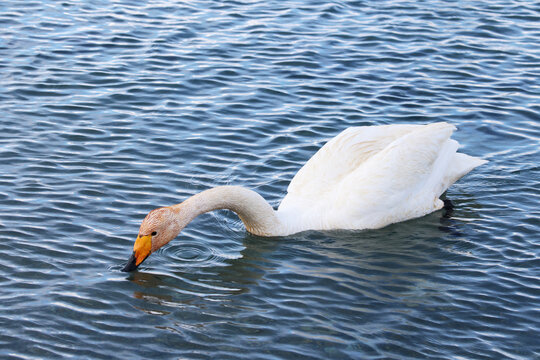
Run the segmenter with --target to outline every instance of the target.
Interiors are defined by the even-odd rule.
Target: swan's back
[[[455,128],[446,122],[427,125],[394,125],[354,127],[345,130],[322,147],[299,171],[289,185],[288,192],[278,210],[285,222],[299,231],[309,229],[334,229],[343,228],[354,229],[377,228],[396,222],[424,215],[442,207],[439,197],[453,183],[484,161],[464,154],[457,153],[458,143],[449,138]]]

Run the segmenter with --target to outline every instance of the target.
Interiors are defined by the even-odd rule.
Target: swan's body
[[[237,213],[249,232],[262,236],[283,236],[307,230],[358,229],[373,229],[428,214],[443,207],[440,195],[457,180],[486,161],[456,152],[459,144],[450,138],[455,127],[446,123],[435,123],[428,125],[391,125],[348,128],[326,144],[303,166],[292,180],[278,209],[274,210],[257,192],[236,186],[223,186],[204,191],[179,204],[154,210],[143,221],[134,250],[134,255],[126,267],[126,271],[136,268],[149,254],[170,241],[194,218],[200,214],[217,209],[229,209]]]

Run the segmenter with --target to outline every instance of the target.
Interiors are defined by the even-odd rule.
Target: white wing
[[[436,123],[421,127],[403,136],[372,157],[341,181],[338,187],[333,190],[333,217],[328,221],[337,227],[352,228],[377,228],[393,223],[421,216],[441,208],[443,204],[439,197],[451,184],[476,166],[480,165],[483,161],[456,153],[459,144],[450,138],[455,126],[444,123]]]
[[[352,127],[345,130],[325,144],[298,172],[289,184],[287,197],[292,196],[308,197],[313,196],[318,197],[323,193],[327,192],[369,158],[383,149],[396,139],[413,130],[423,126],[421,125],[386,125],[382,126],[372,126]]]
[[[304,228],[335,229],[340,228],[359,229],[380,227],[396,222],[424,215],[442,207],[439,197],[452,183],[484,161],[462,154],[457,154],[458,143],[450,138],[455,127],[444,122],[427,125],[392,125],[377,127],[364,127],[348,129],[327,143],[299,172],[290,184],[287,195],[278,209],[288,217],[297,217],[293,222]]]

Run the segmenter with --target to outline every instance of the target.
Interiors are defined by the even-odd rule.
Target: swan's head
[[[181,229],[175,218],[175,211],[169,207],[163,207],[151,211],[145,218],[141,224],[137,238],[134,245],[133,252],[126,265],[122,270],[127,272],[135,270],[150,254],[166,244],[177,236]]]

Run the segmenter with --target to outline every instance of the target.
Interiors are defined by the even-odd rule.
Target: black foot
[[[449,218],[452,216],[454,207],[453,203],[448,199],[444,199],[443,201],[444,205],[443,207],[444,211],[443,216],[445,218]]]
[[[446,210],[450,210],[454,209],[454,206],[450,199],[444,199],[443,201],[444,205],[444,209]]]

